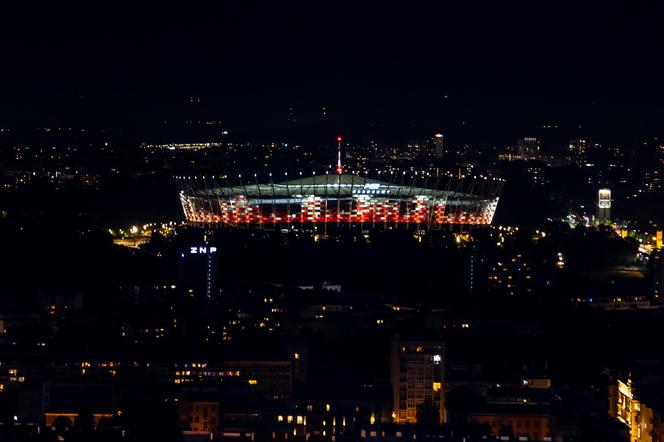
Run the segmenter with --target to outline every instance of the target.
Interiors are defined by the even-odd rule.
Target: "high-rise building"
[[[296,122],[296,118],[295,109],[294,105],[289,105],[288,112],[288,121],[290,125],[295,125]]]
[[[658,250],[651,254],[650,261],[651,269],[651,275],[653,287],[653,302],[658,303],[664,302],[664,251]]]
[[[422,341],[402,340],[398,338],[392,341],[391,360],[391,382],[393,394],[393,422],[398,423],[424,423],[428,420],[441,423],[446,420],[445,407],[445,346],[443,342],[437,341]]]
[[[209,299],[213,297],[217,289],[216,272],[217,266],[217,257],[218,247],[207,245],[191,246],[180,255],[180,277],[190,297],[204,297]]]
[[[598,190],[598,197],[597,208],[598,210],[597,215],[597,219],[601,222],[607,221],[611,219],[611,190],[607,188],[603,188]]]
[[[471,246],[467,249],[469,251],[467,264],[467,288],[470,295],[484,294],[488,289],[487,258],[486,254],[479,250],[475,246]]]
[[[609,411],[610,415],[629,428],[629,438],[631,442],[646,441],[653,441],[653,421],[653,409],[649,407],[638,399],[635,394],[631,379],[627,378],[625,382],[619,379],[616,383],[609,386]]]
[[[586,152],[588,144],[587,140],[578,138],[580,139],[571,139],[568,146],[568,154],[569,160],[578,165],[584,165],[586,161]]]
[[[540,143],[538,139],[533,137],[525,137],[517,140],[517,146],[518,154],[525,160],[536,159],[540,152]]]
[[[437,133],[434,137],[434,147],[435,145],[434,155],[436,159],[442,159],[444,156],[445,151],[444,150],[444,138],[443,134],[439,133]]]

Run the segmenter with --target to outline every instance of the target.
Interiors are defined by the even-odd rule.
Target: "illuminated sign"
[[[190,254],[208,254],[216,253],[217,251],[217,247],[211,246],[210,247],[204,246],[194,246],[190,247]]]
[[[604,188],[606,189],[600,189],[598,193],[598,207],[601,208],[607,208],[607,209],[611,207],[611,191],[612,190]]]

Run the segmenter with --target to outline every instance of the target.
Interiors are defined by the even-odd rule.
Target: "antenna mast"
[[[341,148],[342,136],[338,134],[337,139],[338,145],[336,173],[340,175],[340,173],[341,175],[343,170],[341,160]]]

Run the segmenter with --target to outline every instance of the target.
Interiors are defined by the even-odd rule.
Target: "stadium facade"
[[[305,228],[319,224],[356,225],[365,228],[395,227],[400,225],[413,226],[419,229],[433,229],[448,225],[486,225],[491,224],[503,186],[503,180],[483,176],[459,178],[445,175],[440,177],[424,176],[409,177],[404,174],[384,174],[376,179],[345,173],[328,173],[290,180],[276,182],[271,173],[263,181],[255,174],[249,178],[238,175],[232,178],[228,175],[182,176],[175,177],[181,203],[186,219],[193,224],[210,227],[238,226],[273,227],[282,228],[292,226]]]

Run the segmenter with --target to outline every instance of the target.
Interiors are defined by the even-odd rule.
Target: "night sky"
[[[239,2],[221,2],[215,7],[192,4],[140,6],[107,2],[104,7],[31,6],[3,13],[0,22],[2,65],[0,72],[0,123],[7,125],[140,125],[187,116],[186,96],[201,96],[200,115],[224,121],[230,127],[257,128],[286,126],[288,107],[293,104],[299,125],[315,124],[323,104],[339,125],[360,127],[372,124],[437,125],[466,121],[480,128],[495,125],[558,123],[610,126],[612,130],[657,129],[662,118],[663,8],[646,1],[530,2],[409,2],[407,6],[394,2],[277,2],[270,7]]]

